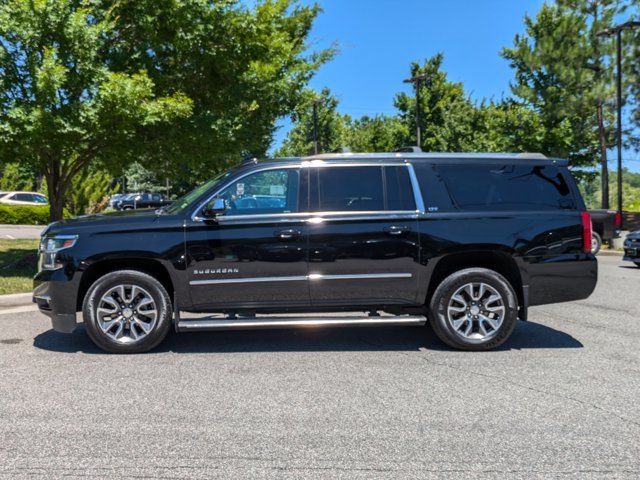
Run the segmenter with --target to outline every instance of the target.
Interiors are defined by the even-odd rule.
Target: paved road
[[[601,257],[601,284],[588,301],[531,309],[531,322],[519,324],[510,342],[502,350],[486,353],[463,353],[444,349],[431,333],[417,328],[234,332],[171,336],[156,353],[133,356],[105,355],[93,347],[82,330],[67,336],[50,331],[47,319],[31,312],[0,315],[0,478],[236,478],[524,478],[638,478],[640,474],[640,318],[636,304],[640,298],[640,269],[625,267],[618,257]]]
[[[45,226],[41,225],[14,225],[0,224],[0,239],[7,239],[30,238],[39,238],[41,233]]]

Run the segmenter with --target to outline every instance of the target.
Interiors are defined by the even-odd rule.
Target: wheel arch
[[[521,318],[526,319],[526,308],[528,304],[525,291],[526,282],[523,280],[520,268],[513,257],[505,252],[487,251],[472,251],[448,254],[439,259],[432,272],[429,281],[425,301],[425,305],[429,305],[432,297],[436,289],[445,278],[457,271],[468,268],[484,268],[495,271],[507,279],[516,293]]]
[[[121,258],[117,259],[105,259],[92,263],[83,273],[80,282],[76,304],[76,310],[81,311],[85,296],[92,284],[99,278],[114,271],[121,270],[134,270],[142,272],[152,276],[158,280],[164,286],[173,304],[175,290],[173,281],[167,269],[157,260],[149,258]]]

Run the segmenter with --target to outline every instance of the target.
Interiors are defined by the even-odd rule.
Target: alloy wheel
[[[447,311],[447,318],[455,333],[466,341],[477,343],[485,342],[497,334],[505,318],[506,312],[505,302],[501,294],[494,288],[486,283],[478,282],[465,284],[456,290],[449,300]]]
[[[139,341],[148,335],[156,326],[158,318],[158,313],[155,301],[148,291],[136,285],[124,284],[110,288],[100,299],[96,312],[98,325],[102,332],[115,342],[125,344]]]

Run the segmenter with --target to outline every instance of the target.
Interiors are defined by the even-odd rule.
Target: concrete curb
[[[13,294],[5,295],[0,295],[0,310],[32,305],[32,295],[31,291],[26,293]]]
[[[600,255],[605,256],[618,256],[622,257],[624,254],[625,253],[621,251],[611,250],[600,250],[597,255],[600,256]]]

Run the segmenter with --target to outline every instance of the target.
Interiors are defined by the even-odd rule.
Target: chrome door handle
[[[404,226],[397,226],[393,226],[385,227],[383,231],[389,235],[398,236],[403,234],[410,230],[408,227]]]
[[[281,239],[286,240],[292,239],[300,236],[301,232],[297,230],[291,229],[286,230],[277,231],[274,235]]]

